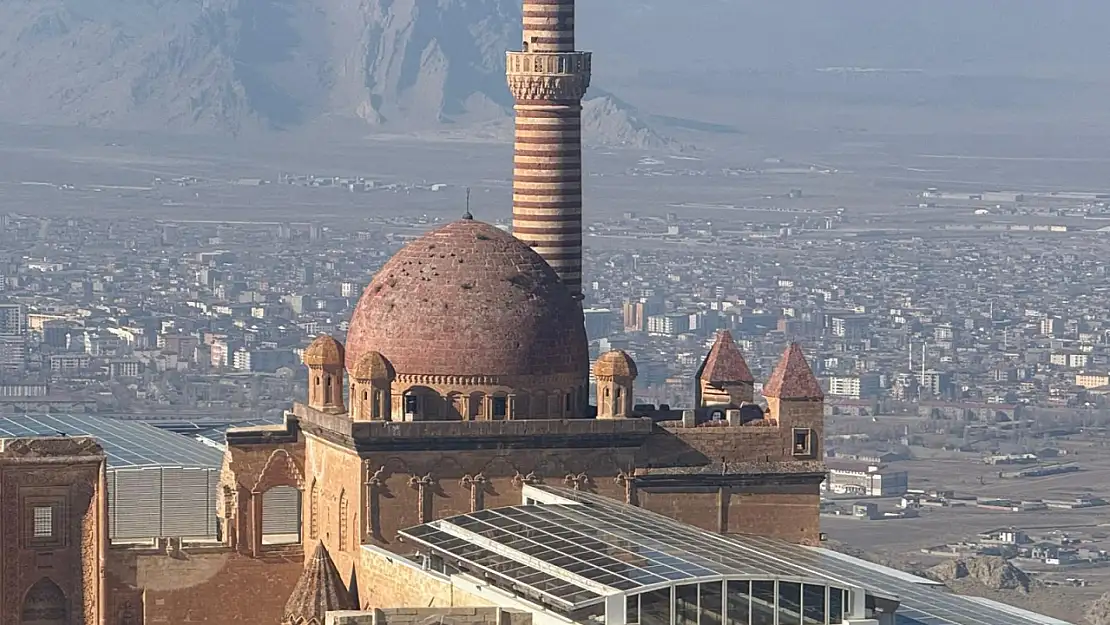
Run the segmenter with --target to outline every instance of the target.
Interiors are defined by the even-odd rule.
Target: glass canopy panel
[[[588,588],[584,588],[566,579],[535,568],[475,544],[465,543],[460,546],[455,536],[433,529],[427,531],[428,525],[403,533],[410,540],[426,545],[446,560],[475,572],[491,574],[506,581],[511,586],[517,586],[529,590],[536,595],[547,598],[555,604],[568,609],[599,600],[601,595]]]
[[[948,592],[931,584],[823,550],[753,536],[721,535],[694,528],[657,514],[589,493],[541,485],[531,487],[579,503],[535,505],[480,511],[402,531],[402,536],[431,545],[453,563],[497,573],[513,582],[576,604],[595,602],[609,590],[614,594],[667,583],[696,585],[699,589],[713,579],[747,577],[757,582],[730,581],[726,582],[724,625],[741,625],[736,610],[748,609],[750,625],[780,620],[812,625],[849,611],[849,600],[840,589],[855,586],[902,603],[897,615],[925,625],[1034,625],[1040,621],[1005,612]],[[671,589],[640,593],[635,614],[641,625],[671,625]],[[473,546],[468,532],[491,542],[487,545]],[[769,579],[785,580],[795,586],[780,587]],[[659,612],[656,608],[665,594],[666,609]],[[825,586],[836,588],[825,599]]]

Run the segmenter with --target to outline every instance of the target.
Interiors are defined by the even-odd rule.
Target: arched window
[[[29,624],[42,625],[61,625],[69,622],[67,600],[62,590],[50,579],[44,577],[34,584],[27,592],[24,598],[21,617],[21,622]]]
[[[309,538],[314,540],[318,539],[319,529],[319,496],[317,483],[314,478],[310,490],[310,505],[309,528]]]
[[[345,551],[349,549],[348,542],[348,500],[345,491],[341,491],[339,505],[339,515],[338,542],[340,551]]]

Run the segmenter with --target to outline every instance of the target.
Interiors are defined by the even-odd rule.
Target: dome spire
[[[466,189],[466,206],[464,214],[462,219],[467,220],[473,220],[473,216],[470,209],[470,202],[471,190],[468,186]]]

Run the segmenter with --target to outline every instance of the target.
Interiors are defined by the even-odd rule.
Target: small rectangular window
[[[54,511],[52,507],[46,506],[36,506],[33,510],[33,538],[40,540],[48,540],[54,538]]]
[[[808,456],[812,455],[813,451],[812,430],[807,428],[794,428],[793,433],[793,455],[798,456]]]
[[[493,418],[498,419],[506,418],[508,410],[508,402],[506,397],[492,397],[492,414]]]

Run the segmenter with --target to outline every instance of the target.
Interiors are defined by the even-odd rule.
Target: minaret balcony
[[[521,52],[509,51],[507,55],[507,74],[513,75],[572,76],[588,76],[592,71],[592,52]]]

